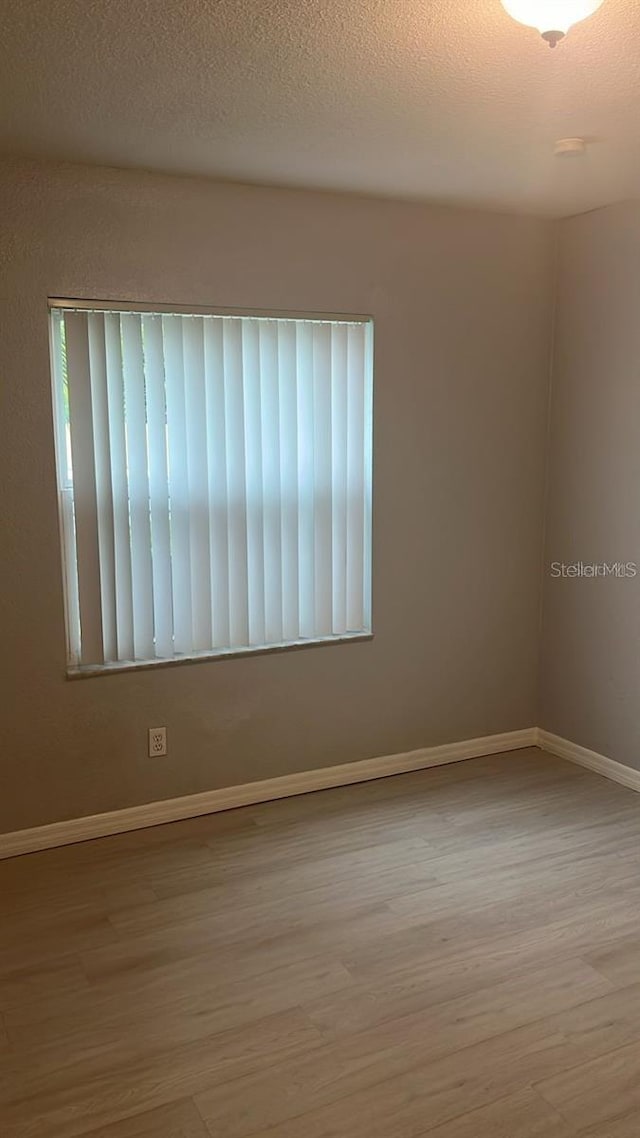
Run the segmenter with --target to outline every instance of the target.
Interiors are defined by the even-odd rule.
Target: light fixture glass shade
[[[566,34],[572,25],[592,15],[602,4],[604,0],[502,0],[503,7],[519,23],[536,28],[546,39],[553,33]]]

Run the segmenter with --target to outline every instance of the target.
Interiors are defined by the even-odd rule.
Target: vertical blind
[[[183,314],[68,305],[51,307],[51,320],[60,503],[70,665],[93,667],[121,662],[160,660],[346,636],[371,631],[371,555],[372,325],[366,320]]]

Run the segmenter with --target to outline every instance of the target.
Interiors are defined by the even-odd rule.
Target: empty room
[[[618,0],[0,0],[0,629],[0,1135],[4,1138],[639,1138],[640,1110],[640,3]]]

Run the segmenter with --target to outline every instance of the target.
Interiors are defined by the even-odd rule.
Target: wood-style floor
[[[10,1138],[345,1138],[638,1138],[640,1128],[640,796],[534,749],[260,806],[24,857],[0,864],[0,1135]]]

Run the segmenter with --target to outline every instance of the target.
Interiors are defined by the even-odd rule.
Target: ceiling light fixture
[[[586,142],[583,138],[575,137],[557,140],[554,147],[554,156],[566,158],[577,157],[583,156],[586,152]]]
[[[536,28],[552,49],[566,34],[572,25],[592,15],[602,4],[604,0],[502,0],[503,6],[510,16],[522,24]]]

